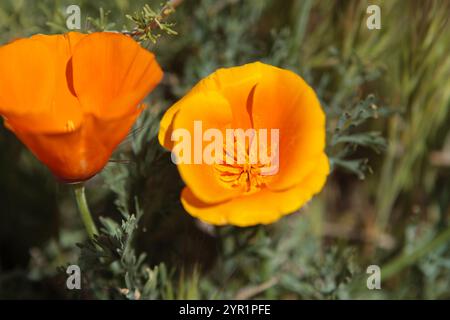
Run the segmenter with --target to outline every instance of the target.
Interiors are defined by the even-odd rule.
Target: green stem
[[[91,239],[93,239],[94,235],[97,235],[98,233],[97,229],[91,215],[86,198],[84,184],[80,183],[75,185],[74,188],[77,204],[84,224],[88,234]]]
[[[450,241],[450,227],[447,228],[435,238],[427,243],[418,248],[410,254],[403,254],[395,258],[391,261],[385,266],[381,268],[381,278],[386,279],[394,275],[399,272],[406,267],[414,263],[426,254],[432,251],[441,245],[449,241]]]

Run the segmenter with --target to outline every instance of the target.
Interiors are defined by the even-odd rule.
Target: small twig
[[[155,29],[161,29],[161,22],[173,13],[175,8],[179,6],[184,0],[169,0],[161,9],[157,17],[155,17],[143,30],[137,27],[130,31],[123,31],[122,34],[128,35],[132,37],[140,37]]]
[[[443,167],[450,167],[450,151],[444,150],[442,151],[435,151],[431,153],[430,157],[430,161],[434,166]]]
[[[236,300],[247,300],[258,295],[259,294],[271,288],[279,283],[279,277],[273,277],[267,281],[257,286],[249,287],[239,290],[235,297]]]

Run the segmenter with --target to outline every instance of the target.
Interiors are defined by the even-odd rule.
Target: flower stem
[[[84,184],[81,183],[74,186],[74,190],[79,211],[87,232],[90,238],[93,239],[94,235],[97,235],[98,233],[97,229],[91,215],[86,198]]]

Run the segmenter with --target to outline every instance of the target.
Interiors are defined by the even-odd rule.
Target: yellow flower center
[[[236,164],[215,164],[214,167],[220,181],[224,183],[224,185],[230,188],[242,188],[247,193],[254,192],[259,190],[265,186],[265,176],[261,175],[261,168],[265,167],[265,165],[257,164],[246,164],[242,165]]]
[[[263,174],[264,168],[269,168],[272,163],[263,163],[254,160],[258,157],[252,157],[251,155],[258,152],[255,148],[249,148],[249,144],[243,146],[235,139],[234,151],[233,155],[228,152],[224,143],[224,150],[226,159],[221,164],[214,164],[215,171],[219,180],[225,187],[233,189],[241,189],[246,193],[253,193],[265,187],[270,176]],[[265,148],[261,144],[259,147],[264,149],[259,151],[265,151]],[[240,156],[239,151],[241,151],[244,157]]]

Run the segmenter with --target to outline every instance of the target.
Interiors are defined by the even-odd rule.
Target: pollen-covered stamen
[[[261,175],[261,169],[265,165],[257,164],[233,165],[223,163],[225,164],[217,164],[214,166],[215,170],[218,175],[218,179],[222,182],[227,186],[231,188],[243,188],[245,192],[250,192],[255,191],[264,187],[265,183],[265,177]]]
[[[218,178],[226,187],[234,189],[237,188],[243,189],[244,192],[251,193],[259,190],[265,186],[267,181],[271,177],[263,175],[263,169],[271,166],[271,163],[262,163],[258,161],[254,161],[258,157],[251,157],[252,153],[256,152],[255,149],[248,146],[245,147],[245,163],[239,162],[237,151],[245,146],[235,143],[234,148],[234,152],[227,151],[224,144],[224,150],[226,159],[222,163],[213,165]]]
[[[73,121],[72,120],[68,120],[65,125],[65,129],[67,132],[71,132],[75,131],[75,125]]]

